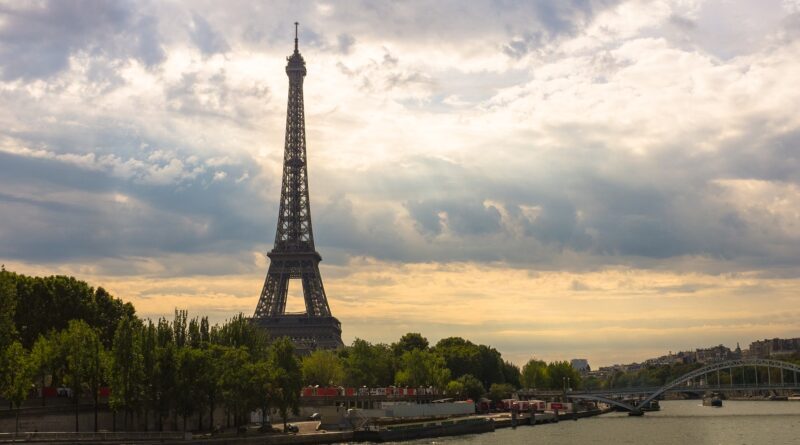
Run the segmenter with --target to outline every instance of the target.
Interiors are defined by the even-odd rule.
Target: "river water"
[[[569,444],[582,444],[691,445],[697,444],[742,445],[763,444],[778,445],[787,444],[800,445],[800,402],[734,401],[724,401],[724,406],[720,408],[702,406],[699,400],[682,401],[662,401],[660,412],[647,412],[643,417],[630,417],[625,413],[612,413],[576,421],[563,421],[553,424],[500,429],[493,433],[456,437],[418,440],[404,443],[411,445],[462,445]]]

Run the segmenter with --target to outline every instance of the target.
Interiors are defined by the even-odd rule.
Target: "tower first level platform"
[[[343,346],[341,338],[341,324],[334,316],[316,317],[310,317],[303,313],[296,314],[286,313],[278,316],[258,318],[253,318],[253,323],[265,329],[272,338],[287,337],[291,339],[298,353],[302,355],[306,355],[318,349],[336,349]]]

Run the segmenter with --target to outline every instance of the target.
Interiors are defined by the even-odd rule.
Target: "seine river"
[[[774,402],[725,401],[722,408],[704,407],[699,400],[685,401],[662,401],[660,412],[648,412],[642,417],[630,417],[625,413],[611,413],[596,417],[554,424],[520,427],[516,429],[500,429],[493,433],[449,438],[427,439],[404,443],[416,445],[430,444],[453,445],[467,444],[472,445],[557,444],[582,444],[692,445],[697,444],[741,445],[764,444],[800,444],[800,401]]]

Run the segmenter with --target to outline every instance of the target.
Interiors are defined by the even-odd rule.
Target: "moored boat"
[[[660,405],[658,401],[657,400],[653,400],[639,408],[643,411],[660,411]]]
[[[715,395],[711,395],[709,396],[705,396],[703,399],[703,406],[722,407],[722,400],[719,396]]]

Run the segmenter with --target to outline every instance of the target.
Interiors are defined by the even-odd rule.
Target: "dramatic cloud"
[[[308,64],[305,93],[311,199],[317,248],[325,259],[323,273],[334,313],[344,321],[345,342],[359,336],[387,342],[412,329],[436,338],[461,334],[493,344],[519,361],[534,353],[552,359],[584,355],[600,363],[641,358],[669,350],[798,333],[799,323],[785,316],[800,296],[800,88],[800,7],[792,1],[533,1],[515,2],[392,2],[152,3],[61,1],[0,5],[0,259],[15,270],[32,273],[70,273],[110,288],[149,316],[171,313],[175,305],[212,314],[217,320],[254,309],[275,230],[283,148],[287,83],[283,65],[293,46],[293,21],[300,21],[300,48]],[[599,329],[601,341],[578,342],[586,329]]]

